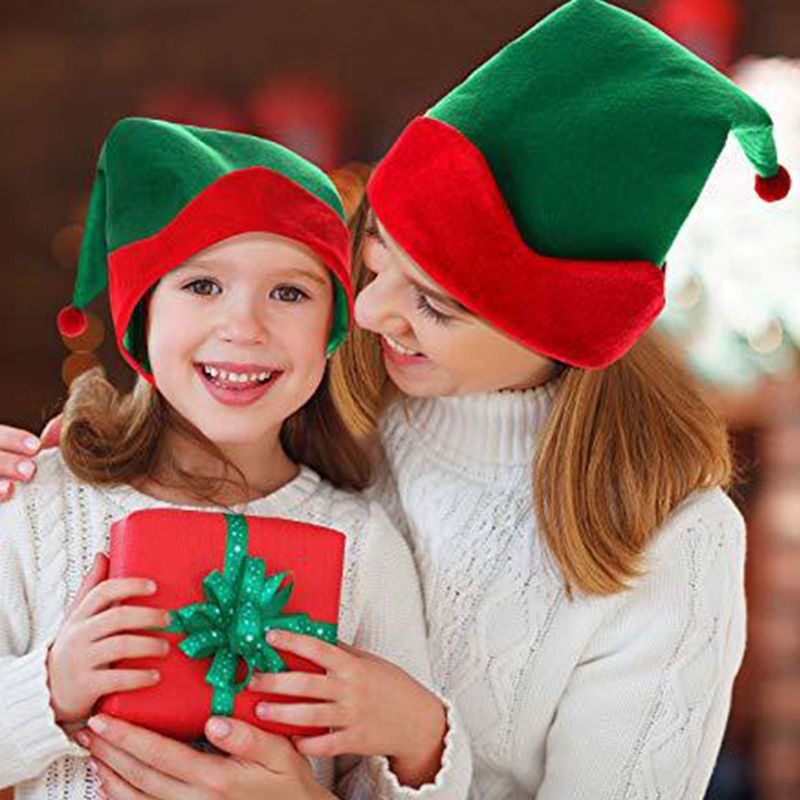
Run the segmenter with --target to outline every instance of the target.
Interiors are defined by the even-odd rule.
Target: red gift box
[[[246,556],[265,559],[267,577],[286,572],[294,585],[282,614],[307,614],[311,621],[336,625],[338,618],[345,540],[341,532],[315,525],[288,520],[169,509],[151,509],[134,513],[111,525],[110,578],[141,577],[155,579],[158,589],[154,595],[134,598],[127,604],[173,610],[204,602],[203,580],[213,571],[224,572],[230,520],[246,523]],[[213,657],[194,659],[182,652],[177,645],[188,638],[186,634],[147,631],[142,633],[170,640],[170,652],[165,658],[143,658],[118,661],[116,667],[134,669],[159,669],[162,680],[152,687],[108,695],[101,700],[98,710],[179,740],[193,741],[202,736],[206,720],[212,715],[213,687],[205,681]],[[244,689],[235,694],[233,716],[268,731],[286,735],[315,735],[326,731],[261,720],[255,716],[255,706],[260,700],[275,703],[296,701],[296,698],[258,693]],[[288,669],[322,674],[323,668],[291,654],[277,651]],[[247,676],[247,664],[240,657],[236,680],[241,681]]]

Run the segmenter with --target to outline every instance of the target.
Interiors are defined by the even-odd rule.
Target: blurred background
[[[0,420],[36,430],[60,407],[73,376],[100,361],[122,386],[131,381],[115,352],[103,303],[95,304],[88,333],[66,345],[55,330],[55,314],[70,299],[94,163],[105,135],[118,117],[137,114],[256,133],[288,144],[331,172],[351,210],[358,204],[367,165],[380,158],[407,120],[425,109],[491,53],[558,5],[552,0],[337,0],[3,0],[0,12],[0,230],[6,303],[0,311],[0,331],[9,369],[0,380]],[[749,653],[739,678],[729,730],[708,798],[731,800],[785,800],[800,798],[800,373],[797,356],[800,339],[800,183],[790,200],[769,208],[754,197],[751,171],[736,147],[729,148],[671,256],[667,273],[669,303],[659,327],[676,341],[731,426],[741,466],[735,498],[749,522],[748,590],[750,609]],[[619,4],[646,16],[730,75],[768,107],[776,121],[783,162],[800,182],[800,60],[800,3],[796,0],[632,0]]]

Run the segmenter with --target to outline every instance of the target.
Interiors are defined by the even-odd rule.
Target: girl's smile
[[[226,405],[248,405],[261,399],[277,381],[283,373],[276,368],[255,364],[240,364],[225,362],[205,362],[196,366],[197,372],[210,395],[217,401]]]

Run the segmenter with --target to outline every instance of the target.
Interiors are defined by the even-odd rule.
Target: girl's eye
[[[428,317],[438,324],[446,325],[453,321],[452,317],[443,313],[437,309],[431,304],[426,296],[415,286],[416,300],[416,304],[418,309],[423,315]]]
[[[275,287],[270,296],[282,302],[293,303],[298,303],[303,301],[309,299],[309,295],[297,287],[288,285]]]
[[[201,278],[191,281],[182,287],[185,290],[191,293],[206,296],[218,294],[222,291],[218,284],[210,279]]]

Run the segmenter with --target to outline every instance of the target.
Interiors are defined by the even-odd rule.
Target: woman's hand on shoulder
[[[345,754],[388,757],[394,772],[401,784],[416,788],[433,781],[440,768],[447,728],[446,710],[440,699],[400,668],[385,659],[344,644],[333,646],[315,638],[282,631],[270,631],[268,642],[284,651],[300,656],[324,668],[327,674],[319,675],[302,672],[258,673],[254,675],[248,688],[254,691],[297,697],[311,702],[259,703],[255,712],[263,719],[302,726],[330,728],[331,732],[319,736],[294,738],[298,752],[308,756],[330,757]]]
[[[4,502],[13,498],[15,482],[29,482],[34,476],[37,467],[32,459],[43,449],[57,446],[60,434],[61,416],[49,421],[40,438],[29,432],[6,425],[0,425],[0,502]]]

